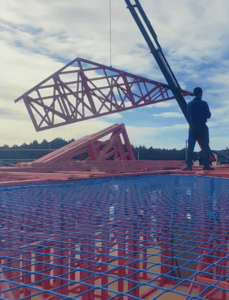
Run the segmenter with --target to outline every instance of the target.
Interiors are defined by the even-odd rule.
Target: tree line
[[[154,147],[147,148],[144,146],[140,146],[138,147],[133,147],[133,149],[136,159],[145,160],[186,160],[186,149],[184,148],[180,150],[175,149],[168,149],[152,148]],[[200,152],[194,152],[193,156],[196,158],[200,156]]]
[[[24,143],[20,146],[16,145],[14,145],[11,147],[7,146],[9,145],[4,144],[4,146],[0,147],[0,157],[1,165],[8,164],[12,164],[16,163],[20,161],[32,161],[41,157],[47,154],[52,151],[60,148],[74,141],[74,139],[67,141],[61,138],[57,138],[52,141],[48,143],[45,139],[40,143],[36,140],[29,144]]]
[[[20,161],[32,161],[41,157],[45,155],[70,143],[76,141],[73,139],[66,141],[61,138],[57,138],[52,141],[48,143],[45,139],[40,143],[36,140],[29,144],[24,143],[20,146],[14,145],[11,147],[5,144],[4,146],[0,147],[0,159],[1,165],[14,164]],[[180,150],[174,149],[162,149],[150,147],[141,146],[137,147],[132,146],[136,159],[145,160],[186,160],[186,148]],[[197,157],[201,154],[198,152],[194,152],[194,157]]]

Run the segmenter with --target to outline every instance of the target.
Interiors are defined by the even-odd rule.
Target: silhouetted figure
[[[184,170],[192,170],[192,158],[195,145],[197,139],[199,138],[201,141],[203,149],[203,170],[214,170],[209,165],[209,132],[208,128],[206,124],[207,120],[211,117],[211,114],[207,103],[201,99],[203,93],[201,87],[196,87],[194,90],[194,94],[195,98],[188,104],[187,109],[187,116],[189,123],[189,132],[188,145],[187,162],[186,160],[187,166]]]

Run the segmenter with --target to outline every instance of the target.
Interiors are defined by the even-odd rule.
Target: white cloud
[[[148,106],[148,108],[152,108],[152,107],[161,109],[168,108],[177,107],[177,103],[175,99],[171,100],[170,100],[156,103]]]
[[[112,125],[113,123],[98,120],[94,120],[89,122],[86,121],[73,124],[70,125],[43,131],[39,132],[35,132],[34,128],[31,122],[27,122],[23,120],[14,120],[14,123],[11,119],[6,119],[1,125],[0,130],[0,134],[1,138],[0,141],[0,145],[7,144],[11,146],[14,144],[20,145],[24,143],[29,143],[36,139],[40,143],[44,138],[48,141],[52,141],[54,139],[59,137],[64,139],[69,140],[73,138],[77,140],[78,139],[86,135],[90,135]],[[28,115],[26,119],[29,119]]]
[[[169,148],[182,147],[183,143],[187,138],[188,124],[176,124],[174,125],[157,127],[153,126],[145,127],[147,126],[126,126],[126,129],[130,138],[131,143],[135,145],[144,145],[147,147],[153,146],[154,147],[159,147],[163,144],[161,147]],[[178,141],[178,136],[182,136],[182,141]]]
[[[63,64],[55,61],[44,55],[28,53],[22,49],[12,48],[4,41],[0,41],[0,46],[2,50],[0,58],[1,68],[1,93],[5,94],[11,97],[12,100],[31,88],[63,66]]]
[[[221,150],[227,148],[225,147],[229,147],[229,139],[228,135],[223,135],[219,136],[220,135],[216,136],[212,137],[214,138],[210,138],[210,145],[213,150]],[[214,146],[211,146],[212,145]]]
[[[1,68],[0,79],[0,105],[7,110],[0,112],[4,130],[0,138],[0,142],[6,143],[21,134],[21,140],[25,139],[24,127],[28,128],[29,118],[23,103],[14,104],[13,100],[70,61],[76,57],[82,57],[101,63],[109,65],[110,60],[109,35],[109,0],[86,0],[82,1],[62,0],[1,0],[0,39],[1,54],[0,59]],[[198,85],[203,87],[213,114],[211,127],[222,126],[221,134],[227,134],[228,96],[228,69],[229,65],[228,52],[229,4],[228,0],[198,0],[160,0],[150,1],[142,0],[141,3],[158,36],[159,41],[170,64],[182,88],[191,90]],[[114,67],[118,68],[156,80],[165,82],[163,77],[141,34],[130,13],[126,8],[125,0],[112,1],[112,63]],[[177,107],[176,100],[154,104],[155,108],[163,109]],[[56,134],[64,137],[67,131],[62,128],[55,128]],[[25,137],[33,139],[37,137],[31,124],[31,132]],[[53,129],[49,132],[39,133],[39,136],[52,136]],[[159,111],[158,116],[165,117],[168,112]],[[136,138],[146,138],[146,135],[137,135],[136,125]],[[24,129],[17,131],[17,136],[14,130],[15,126]],[[128,114],[125,114],[125,120],[128,124]],[[81,124],[92,124],[88,121]],[[120,116],[113,114],[111,118]],[[166,143],[164,138],[161,143]],[[11,120],[8,124],[7,118]]]
[[[221,73],[211,75],[210,77],[209,75],[208,81],[212,83],[217,83],[221,85],[225,85],[228,86],[229,84],[229,82],[228,69],[226,70],[222,70]]]
[[[150,115],[152,116],[166,118],[184,118],[184,115],[182,113],[178,112],[164,112],[166,113],[154,114]]]
[[[211,120],[212,121],[209,121],[208,120],[207,125],[209,128],[218,127],[219,125],[219,123]]]

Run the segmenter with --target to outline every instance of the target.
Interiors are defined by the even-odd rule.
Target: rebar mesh
[[[1,262],[0,273],[0,299],[43,299],[47,300],[66,299],[122,299],[229,299],[228,243],[229,235],[229,183],[228,179],[191,176],[161,175],[152,176],[124,177],[55,183],[24,185],[0,189],[0,258]]]

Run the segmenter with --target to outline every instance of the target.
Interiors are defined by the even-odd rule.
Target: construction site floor
[[[215,169],[211,171],[204,171],[202,167],[193,167],[193,171],[184,171],[181,169],[175,169],[148,171],[140,171],[121,173],[111,173],[95,171],[62,171],[50,173],[23,172],[13,171],[13,168],[10,167],[0,168],[0,185],[8,185],[35,182],[58,181],[78,180],[87,179],[98,178],[128,176],[134,176],[160,174],[167,174],[188,175],[209,176],[216,177],[229,178],[229,164],[221,166],[215,167]]]
[[[0,299],[25,299],[42,300],[73,299],[87,300],[91,294],[95,300],[104,299],[145,299],[176,300],[229,299],[228,264],[228,182],[225,178],[229,178],[229,165],[216,167],[213,171],[203,171],[201,167],[194,167],[192,171],[187,172],[180,169],[169,169],[123,173],[118,173],[71,171],[47,173],[21,172],[8,168],[0,168],[1,202],[1,239],[0,276],[1,282]]]

